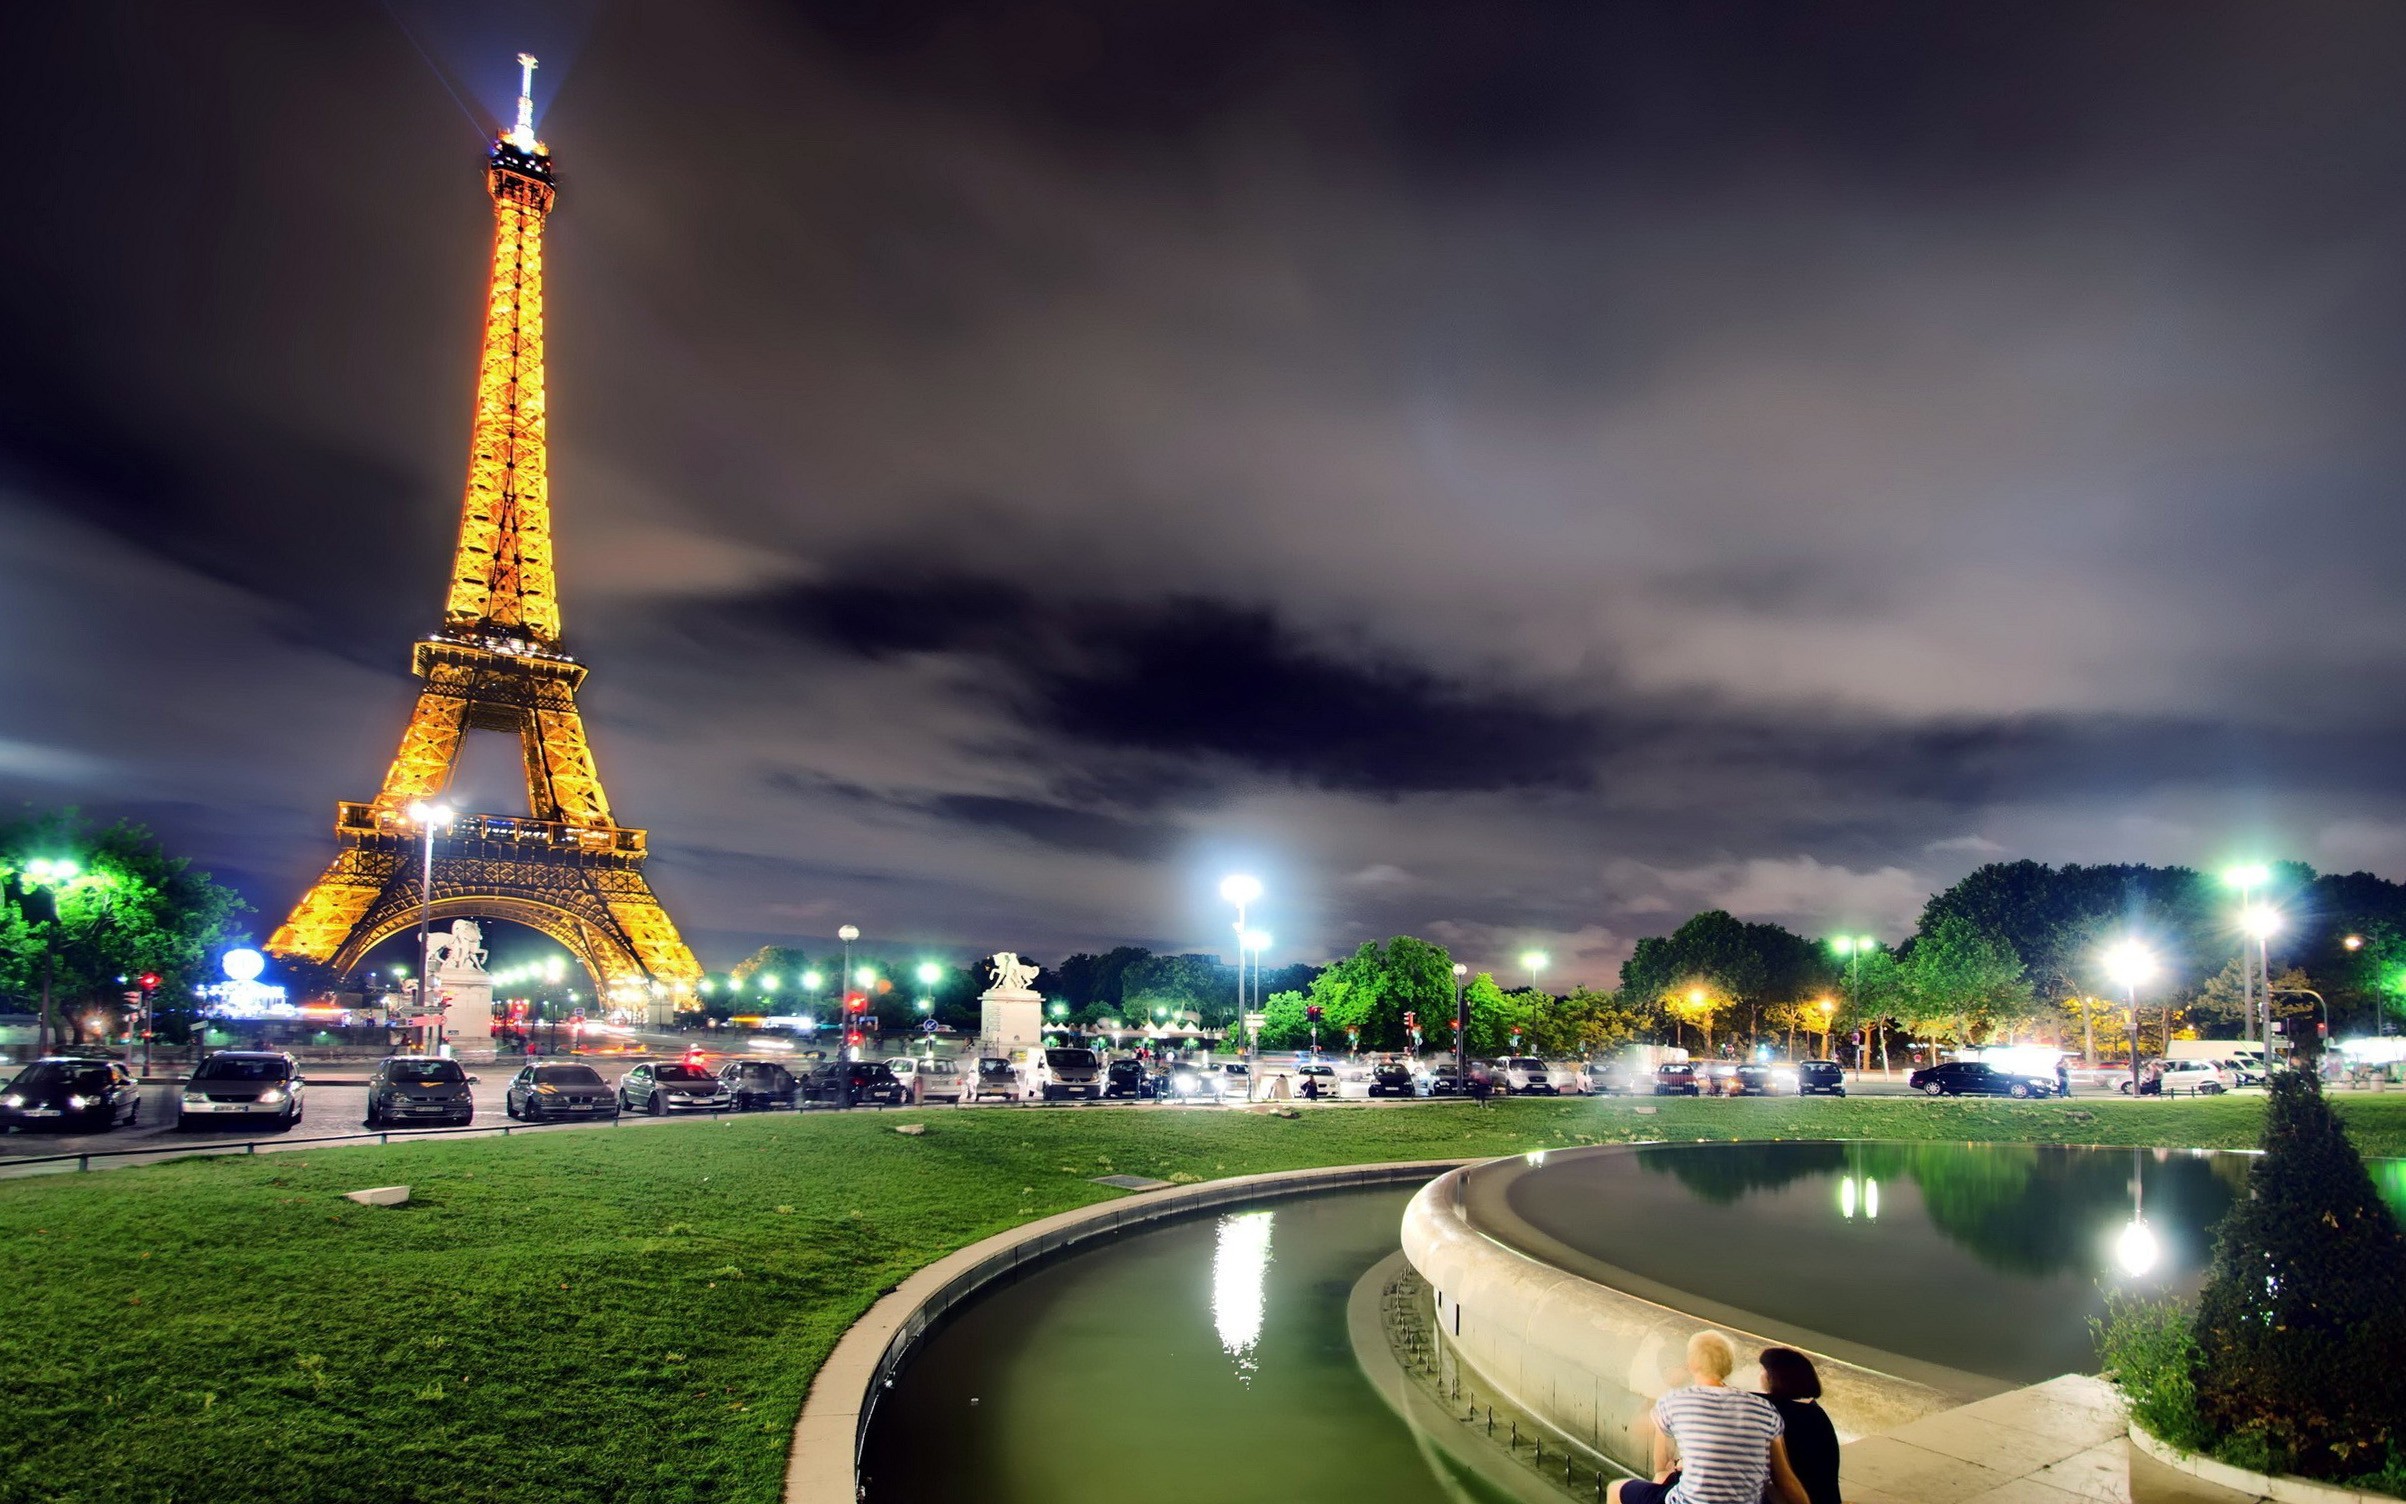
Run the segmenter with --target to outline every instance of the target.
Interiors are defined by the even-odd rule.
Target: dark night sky
[[[461,479],[489,226],[479,144],[529,49],[564,187],[550,242],[554,492],[570,647],[596,666],[585,705],[616,808],[653,831],[656,877],[707,963],[837,926],[951,948],[1217,945],[1221,871],[1260,870],[1281,962],[1412,930],[1490,966],[1544,943],[1566,978],[1606,981],[1629,941],[1709,904],[1801,926],[1901,930],[1927,892],[1989,857],[2207,862],[2246,852],[2406,876],[2400,478],[2406,455],[2406,12],[2393,5],[2032,5],[1056,3],[178,4],[7,7],[0,33],[7,225],[0,250],[0,797],[145,818],[276,916],[329,853],[332,802],[371,794],[404,720],[409,640],[435,624]],[[510,751],[478,748],[460,792],[516,809]]]

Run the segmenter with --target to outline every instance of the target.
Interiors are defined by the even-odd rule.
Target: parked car
[[[71,1127],[86,1131],[106,1131],[121,1123],[137,1123],[142,1089],[132,1072],[120,1062],[97,1058],[49,1056],[26,1065],[0,1092],[0,1128],[28,1128],[36,1126]]]
[[[1556,1089],[1549,1077],[1545,1063],[1537,1057],[1503,1057],[1494,1063],[1494,1076],[1499,1090],[1506,1094],[1529,1094],[1556,1095]]]
[[[615,1119],[618,1115],[617,1101],[608,1082],[589,1065],[562,1062],[529,1064],[513,1077],[505,1093],[505,1115],[530,1123],[549,1119],[600,1118]]]
[[[1154,1076],[1143,1061],[1131,1056],[1111,1060],[1105,1068],[1104,1097],[1141,1100],[1150,1099],[1154,1094]]]
[[[463,1127],[471,1123],[475,1112],[471,1087],[474,1080],[454,1059],[427,1056],[392,1056],[377,1062],[368,1080],[365,1122],[368,1127],[387,1127],[410,1122],[421,1122]]]
[[[730,1060],[720,1066],[717,1076],[737,1111],[797,1107],[799,1081],[792,1071],[778,1061]]]
[[[884,1063],[879,1061],[835,1061],[821,1065],[803,1079],[802,1096],[805,1101],[823,1101],[838,1107],[872,1104],[898,1106],[905,1104],[903,1084]]]
[[[1547,1066],[1547,1077],[1557,1095],[1569,1094],[1588,1095],[1594,1092],[1593,1075],[1583,1061],[1568,1060],[1549,1062]]]
[[[884,1062],[902,1084],[906,1100],[961,1102],[965,1088],[965,1075],[953,1060],[930,1057],[898,1056],[889,1058]]]
[[[1370,1073],[1367,1090],[1370,1097],[1394,1096],[1411,1097],[1416,1095],[1413,1074],[1409,1066],[1400,1061],[1381,1061],[1373,1067]]]
[[[1640,1063],[1627,1060],[1616,1060],[1601,1064],[1591,1063],[1587,1068],[1591,1092],[1604,1095],[1645,1094],[1651,1092],[1654,1078]]]
[[[1028,1080],[1030,1094],[1045,1101],[1076,1096],[1098,1099],[1103,1095],[1102,1064],[1096,1052],[1088,1047],[1057,1046],[1030,1051],[1024,1073]]]
[[[1815,1059],[1801,1062],[1797,1065],[1798,1095],[1827,1094],[1842,1097],[1846,1095],[1843,1067],[1834,1060]]]
[[[1467,1095],[1467,1088],[1457,1061],[1449,1059],[1438,1062],[1430,1068],[1422,1084],[1423,1093],[1430,1097]]]
[[[1008,1058],[989,1056],[978,1059],[973,1073],[964,1073],[964,1100],[972,1102],[992,1098],[1014,1101],[1021,1100],[1023,1093],[1022,1084],[1016,1067]]]
[[[1248,1097],[1252,1080],[1249,1066],[1241,1062],[1228,1062],[1203,1068],[1203,1073],[1217,1094],[1223,1097]]]
[[[279,1051],[215,1051],[203,1059],[180,1093],[178,1126],[197,1126],[199,1122],[248,1121],[266,1120],[270,1127],[283,1132],[303,1121],[305,1081],[292,1057]]]
[[[2159,1077],[2161,1093],[2168,1096],[2184,1093],[2195,1095],[2219,1095],[2228,1090],[2229,1083],[2222,1069],[2213,1062],[2193,1060],[2174,1060],[2166,1063]]]
[[[1914,1071],[1908,1078],[1908,1087],[1931,1096],[1976,1095],[1994,1095],[2028,1098],[2051,1095],[2055,1089],[2054,1077],[2010,1074],[1981,1061],[1952,1061]]]
[[[1697,1078],[1705,1094],[1722,1095],[1735,1095],[1737,1091],[1737,1063],[1726,1060],[1713,1060],[1696,1067]]]
[[[1735,1095],[1771,1095],[1777,1091],[1780,1083],[1773,1066],[1760,1062],[1744,1062],[1736,1067],[1729,1090]]]
[[[642,1111],[657,1116],[673,1111],[722,1110],[733,1106],[732,1096],[718,1077],[702,1065],[675,1061],[638,1064],[620,1078],[615,1096],[620,1112]]]
[[[1703,1089],[1696,1066],[1689,1062],[1666,1062],[1655,1069],[1652,1090],[1654,1095],[1677,1095],[1700,1096]]]
[[[1340,1095],[1340,1077],[1336,1068],[1327,1064],[1314,1062],[1300,1065],[1295,1069],[1292,1090],[1293,1095],[1316,1100],[1333,1099]]]

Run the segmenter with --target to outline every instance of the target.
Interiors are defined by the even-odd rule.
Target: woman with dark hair
[[[1817,1401],[1823,1390],[1816,1369],[1806,1354],[1788,1347],[1768,1347],[1758,1360],[1764,1377],[1766,1396],[1782,1418],[1787,1459],[1811,1504],[1842,1504],[1839,1486],[1839,1444],[1832,1423]]]

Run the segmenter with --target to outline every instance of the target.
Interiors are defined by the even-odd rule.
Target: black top
[[[1811,1504],[1842,1504],[1839,1488],[1839,1443],[1830,1419],[1817,1403],[1775,1398],[1771,1400],[1784,1422],[1784,1446],[1791,1466],[1805,1490]]]

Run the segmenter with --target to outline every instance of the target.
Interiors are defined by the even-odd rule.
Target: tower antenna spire
[[[538,60],[531,54],[520,53],[517,58],[522,70],[521,90],[518,99],[515,126],[508,139],[523,151],[532,151],[536,144],[533,120],[532,81]]]

